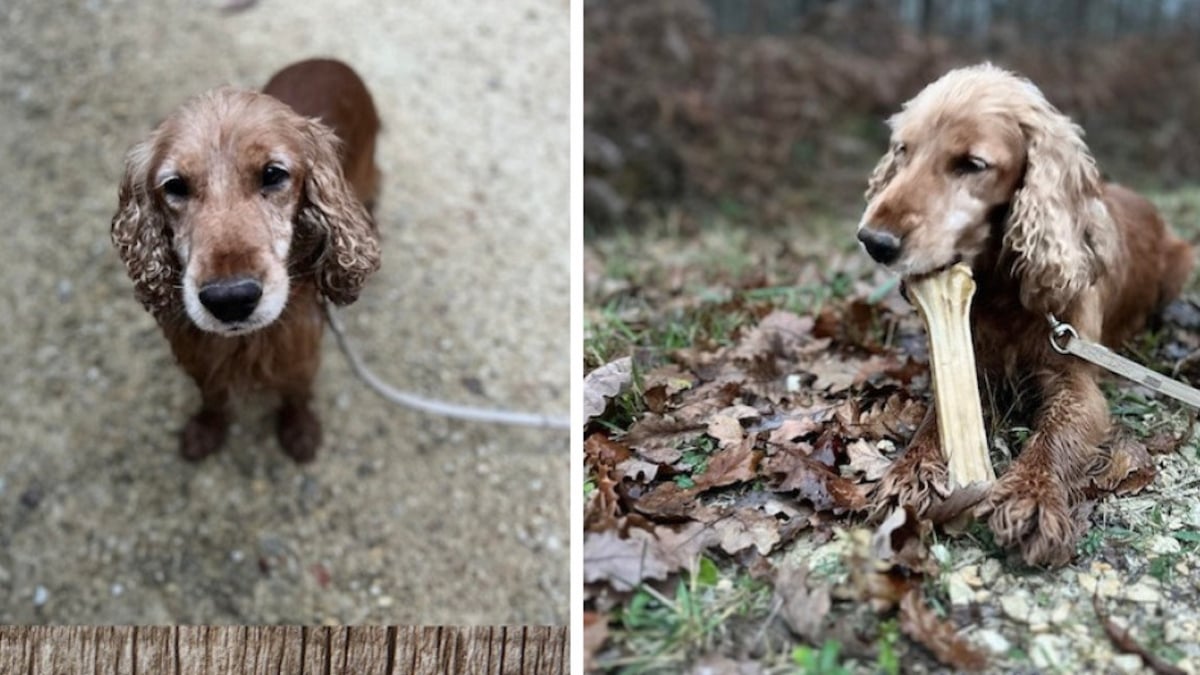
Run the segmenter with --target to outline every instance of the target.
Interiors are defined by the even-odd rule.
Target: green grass
[[[694,575],[685,574],[676,582],[673,596],[667,596],[647,584],[638,588],[624,606],[614,613],[618,626],[613,633],[613,640],[624,645],[629,656],[601,665],[606,669],[618,668],[625,673],[678,672],[695,658],[712,650],[718,640],[724,636],[731,619],[738,617],[765,618],[769,610],[771,591],[765,583],[753,580],[746,574],[723,572],[711,559],[701,557]]]
[[[799,668],[799,672],[808,675],[850,675],[853,671],[842,664],[840,654],[841,644],[835,640],[830,640],[823,643],[819,649],[804,645],[794,648],[792,655],[793,663]]]

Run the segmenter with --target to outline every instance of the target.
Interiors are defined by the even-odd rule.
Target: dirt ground
[[[198,393],[174,363],[154,321],[137,303],[108,237],[123,153],[184,97],[222,83],[258,87],[277,69],[298,58],[330,54],[353,64],[371,88],[386,127],[377,154],[385,179],[377,216],[385,236],[384,269],[343,317],[353,340],[379,374],[394,385],[445,399],[566,415],[568,388],[568,5],[557,0],[298,3],[262,0],[234,12],[212,3],[104,0],[70,3],[11,0],[0,8],[0,191],[4,232],[0,250],[0,623],[555,623],[568,615],[568,434],[458,423],[403,410],[380,400],[355,379],[328,338],[316,403],[327,441],[314,464],[297,468],[276,446],[268,401],[248,401],[223,453],[197,465],[177,455],[176,431],[198,403]]]

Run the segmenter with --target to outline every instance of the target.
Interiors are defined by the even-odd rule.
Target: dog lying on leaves
[[[1051,348],[1048,314],[1075,326],[1081,338],[1117,347],[1143,328],[1150,317],[1178,294],[1194,267],[1191,247],[1173,235],[1148,200],[1119,185],[1103,182],[1078,127],[1050,104],[1034,83],[988,64],[954,70],[926,87],[890,120],[892,144],[871,175],[857,237],[873,259],[907,277],[931,273],[961,261],[972,267],[977,290],[970,312],[978,367],[984,374],[1028,382],[1038,403],[1030,436],[1016,460],[995,483],[979,509],[1002,546],[1018,546],[1028,564],[1063,565],[1073,556],[1081,531],[1071,514],[1112,423],[1095,366]],[[947,494],[947,470],[938,444],[938,420],[932,405],[926,418],[876,491],[878,501],[911,505],[923,512]]]

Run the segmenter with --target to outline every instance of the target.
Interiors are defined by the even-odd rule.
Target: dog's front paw
[[[228,419],[224,413],[210,410],[202,410],[191,418],[180,432],[180,447],[182,456],[189,461],[198,461],[216,452],[224,443],[228,428]]]
[[[1068,564],[1074,555],[1080,532],[1072,517],[1065,486],[1057,479],[1045,472],[1027,471],[1017,464],[993,486],[986,501],[980,507],[978,515],[988,517],[988,524],[998,544],[1004,547],[1019,546],[1024,560],[1028,565],[1057,566]]]
[[[320,422],[314,413],[305,405],[295,405],[285,404],[279,411],[277,419],[277,437],[285,453],[298,463],[305,463],[313,460],[322,440],[322,432]]]
[[[910,446],[889,468],[877,487],[874,495],[872,512],[877,515],[886,516],[895,506],[912,506],[919,515],[923,515],[933,505],[948,496],[948,470],[939,448],[935,445]]]

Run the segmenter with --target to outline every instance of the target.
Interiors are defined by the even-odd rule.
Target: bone
[[[935,401],[941,447],[947,463],[951,491],[978,482],[990,483],[996,479],[990,459],[986,434],[984,428],[969,317],[970,306],[975,287],[970,268],[960,263],[938,273],[907,281],[908,296],[915,302],[925,323],[929,337]]]

